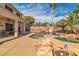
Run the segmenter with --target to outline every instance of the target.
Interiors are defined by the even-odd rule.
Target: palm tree
[[[76,26],[78,23],[77,14],[72,12],[68,15],[67,20],[68,25],[70,28],[72,33],[76,33]]]
[[[55,3],[50,3],[50,7],[52,12],[51,11],[52,17],[52,19],[53,25],[54,23],[53,19],[55,15],[55,11],[56,5]]]
[[[78,20],[79,18],[79,5],[78,3],[76,9],[72,12],[74,13],[78,14],[77,15]]]
[[[56,23],[56,26],[61,28],[63,32],[65,32],[65,28],[67,25],[67,19],[66,21],[63,17],[61,20]]]
[[[50,8],[54,10],[55,10],[56,4],[54,3],[50,3]]]

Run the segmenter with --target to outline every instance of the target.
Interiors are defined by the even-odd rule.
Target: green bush
[[[55,37],[55,39],[56,39],[67,42],[79,43],[79,38],[71,39],[63,37]]]

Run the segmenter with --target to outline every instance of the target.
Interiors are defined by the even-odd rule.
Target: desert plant
[[[64,18],[62,19],[56,23],[56,26],[61,28],[63,32],[65,32],[65,28],[67,25],[67,20],[65,20]]]
[[[70,13],[69,14],[67,18],[67,21],[68,25],[70,28],[72,33],[76,33],[76,26],[78,23],[77,14],[72,12]]]

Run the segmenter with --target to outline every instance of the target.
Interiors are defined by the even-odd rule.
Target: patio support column
[[[23,25],[23,33],[25,33],[25,22]]]
[[[14,28],[15,31],[14,34],[16,38],[18,35],[18,20],[16,18]]]

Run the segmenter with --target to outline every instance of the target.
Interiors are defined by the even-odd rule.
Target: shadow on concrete
[[[27,33],[23,34],[19,34],[19,36],[17,37],[12,38],[7,40],[5,40],[1,42],[0,41],[0,45],[1,45],[9,41],[19,38],[26,35],[30,34],[31,33]],[[6,36],[6,38],[7,38],[7,37]]]

